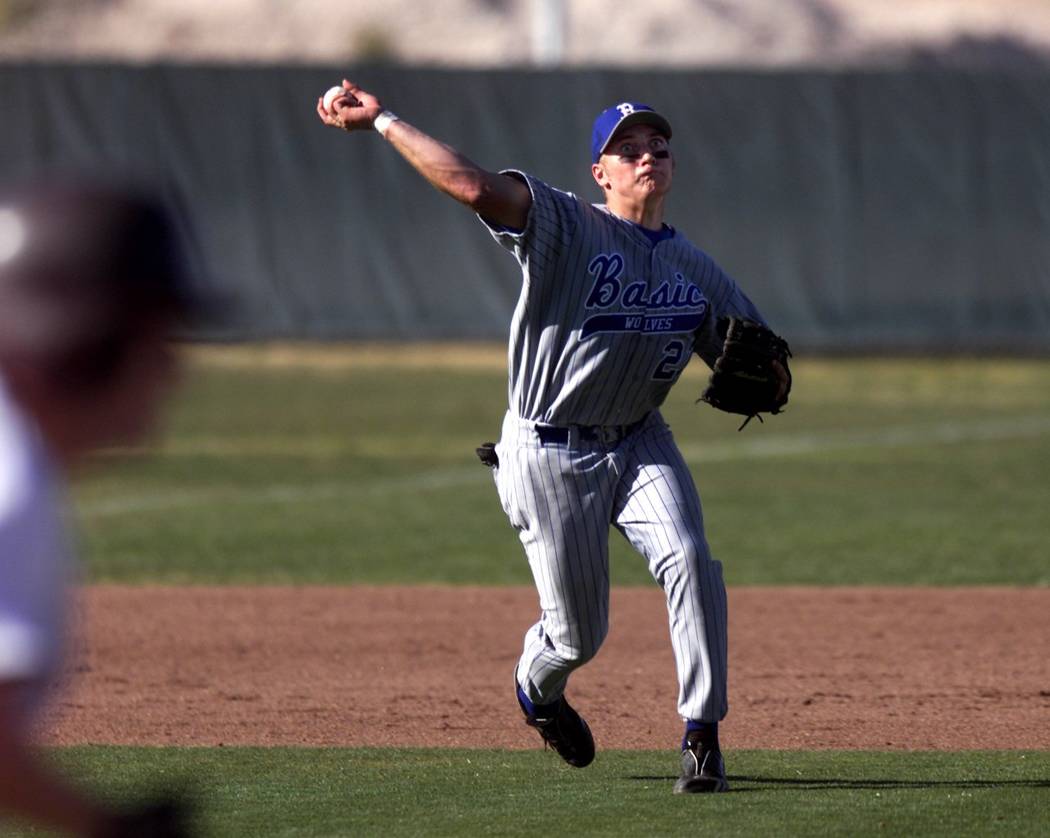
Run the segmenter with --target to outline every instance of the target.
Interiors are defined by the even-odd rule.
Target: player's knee
[[[595,657],[600,647],[600,643],[587,643],[568,647],[565,651],[565,657],[566,661],[573,669],[583,665]]]
[[[563,648],[562,653],[567,663],[574,668],[581,666],[594,658],[604,641],[608,630],[607,624],[591,627],[587,630],[581,631],[575,635],[573,643],[567,645]]]
[[[581,648],[579,659],[579,663],[584,663],[595,657],[604,641],[606,633],[604,630],[600,633],[591,638],[590,642]]]
[[[677,550],[664,556],[653,566],[653,574],[658,583],[665,589],[690,579],[703,580],[713,574],[721,576],[721,563],[713,559],[705,542],[686,541],[679,545]]]

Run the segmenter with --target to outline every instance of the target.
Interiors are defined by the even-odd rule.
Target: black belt
[[[544,445],[551,444],[568,445],[571,432],[575,430],[579,440],[590,442],[602,442],[608,444],[619,442],[644,424],[645,418],[636,422],[626,425],[600,426],[585,426],[579,425],[568,427],[548,426],[536,424],[535,430],[538,437]]]

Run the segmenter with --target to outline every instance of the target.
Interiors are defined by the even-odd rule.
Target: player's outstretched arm
[[[472,209],[488,221],[516,229],[524,229],[531,202],[531,192],[519,179],[484,170],[453,148],[435,139],[401,119],[386,122],[383,132],[386,139],[406,160],[418,172],[436,188]],[[346,94],[335,98],[326,108],[324,98],[318,98],[317,114],[325,124],[348,131],[371,130],[384,110],[378,98],[345,79],[342,84]]]

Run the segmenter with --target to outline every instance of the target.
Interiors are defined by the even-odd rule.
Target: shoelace
[[[544,741],[544,747],[545,751],[550,748],[560,753],[559,749],[563,742],[560,729],[559,718],[556,716],[548,720],[526,719],[525,723],[530,726],[536,728],[540,733]]]

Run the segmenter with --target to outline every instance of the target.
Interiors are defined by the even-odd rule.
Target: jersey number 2
[[[679,340],[673,340],[664,347],[664,355],[653,374],[652,379],[660,381],[669,381],[674,379],[678,372],[678,366],[685,351],[685,344]]]

